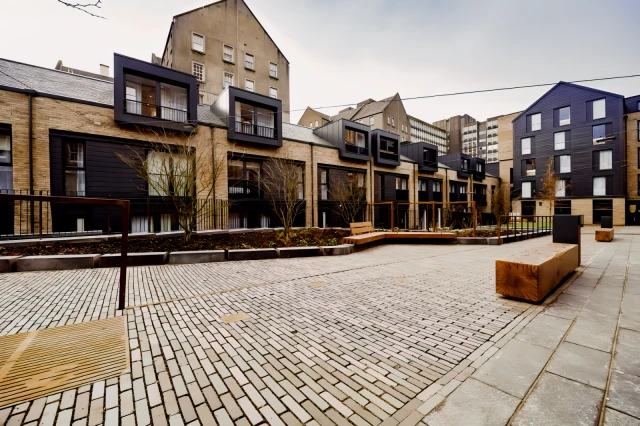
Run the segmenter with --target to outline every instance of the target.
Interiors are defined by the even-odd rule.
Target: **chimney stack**
[[[109,69],[110,67],[108,65],[100,64],[100,74],[103,76],[109,77]]]

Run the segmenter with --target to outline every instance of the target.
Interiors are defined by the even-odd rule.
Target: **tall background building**
[[[447,133],[447,153],[458,153],[462,152],[462,138],[463,128],[465,124],[472,123],[476,121],[473,117],[466,114],[450,117],[450,118],[437,121],[432,124],[446,131]]]
[[[438,155],[443,155],[447,154],[447,135],[446,131],[438,127],[428,123],[413,116],[409,116],[410,128],[410,138],[411,142],[421,142],[423,141],[438,146]]]

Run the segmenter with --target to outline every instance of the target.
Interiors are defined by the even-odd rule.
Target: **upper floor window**
[[[396,140],[384,138],[382,136],[380,139],[380,145],[379,149],[381,153],[393,154],[397,154],[397,144]]]
[[[276,88],[270,87],[269,90],[269,97],[277,99],[278,97],[278,90]]]
[[[227,62],[233,63],[234,61],[234,48],[231,46],[227,45],[223,45],[223,60]]]
[[[428,181],[424,180],[419,180],[418,183],[418,191],[421,192],[427,192],[428,190]]]
[[[355,183],[358,188],[363,188],[364,186],[364,177],[365,177],[364,173],[356,172],[347,172],[347,181],[351,184]]]
[[[467,187],[465,183],[464,185],[460,185],[459,190],[460,194],[466,194],[467,192]]]
[[[529,116],[530,118],[530,127],[529,131],[536,131],[541,130],[541,113],[537,113]]]
[[[604,99],[600,99],[592,102],[592,116],[593,120],[594,120],[607,117],[606,116],[606,100]]]
[[[236,102],[235,110],[236,118],[235,117],[236,123],[235,128],[236,132],[270,138],[275,138],[275,119],[273,111],[263,108],[240,102]]]
[[[527,155],[531,154],[532,150],[531,149],[531,138],[524,138],[522,139],[521,140],[521,151],[522,155]]]
[[[423,150],[423,161],[426,162],[432,163],[436,162],[436,152],[432,150],[425,148]]]
[[[327,200],[328,198],[329,186],[328,181],[328,170],[326,169],[320,169],[320,199],[323,200]]]
[[[476,171],[482,173],[483,169],[483,167],[482,163],[478,162],[476,165]]]
[[[254,70],[254,56],[250,54],[246,53],[245,54],[245,68],[249,70]]]
[[[395,120],[392,116],[391,121],[392,128],[393,127],[395,127]]]
[[[522,182],[522,186],[521,197],[524,198],[531,198],[532,196],[532,182]]]
[[[228,189],[229,195],[233,195],[237,196],[242,195],[249,197],[256,198],[260,197],[261,167],[261,163],[255,161],[229,160],[227,169],[228,179]]]
[[[223,81],[223,86],[226,90],[226,88],[233,85],[233,77],[234,77],[232,73],[224,72]]]
[[[442,182],[440,181],[432,181],[432,192],[436,192],[438,193],[442,192]]]
[[[599,152],[599,170],[611,170],[612,168],[612,150],[604,150]]]
[[[369,119],[369,124],[370,126],[374,125],[375,121],[374,116],[370,116]]]
[[[606,193],[606,189],[607,177],[602,176],[604,177],[594,177],[593,180],[593,195],[596,196],[602,196],[607,195]]]
[[[387,119],[387,124],[390,125],[391,123],[391,116],[388,116]]]
[[[469,170],[469,160],[467,159],[462,159],[461,162],[461,168],[464,172],[465,171]]]
[[[350,129],[345,129],[345,144],[353,146],[360,148],[366,148],[366,135],[362,132]]]
[[[269,66],[269,76],[273,78],[278,78],[278,65],[274,63],[270,63]]]
[[[593,143],[598,143],[605,142],[606,134],[606,126],[607,125],[603,124],[601,125],[597,125],[592,127],[592,133]]]
[[[245,88],[247,91],[254,92],[254,81],[252,80],[246,79],[245,82]]]
[[[563,107],[558,110],[558,125],[560,126],[569,125],[570,123],[570,107]]]
[[[64,166],[65,192],[66,196],[86,196],[85,173],[85,147],[84,142],[72,141],[66,141],[64,145],[65,149]]]
[[[558,133],[554,133],[554,149],[557,150],[564,150],[565,148],[565,141],[566,143],[565,136],[565,132],[556,132]]]
[[[561,155],[560,157],[559,155],[560,169],[560,173],[570,173],[571,171],[571,156],[569,155]]]
[[[558,197],[562,197],[566,196],[566,190],[569,185],[568,184],[569,180],[565,179],[560,179],[556,181],[556,186],[555,191],[556,189],[555,195]]]
[[[640,120],[638,121],[637,121],[638,137],[638,141],[640,141]]]
[[[396,177],[396,190],[407,190],[407,179],[405,178]]]
[[[192,33],[192,49],[198,52],[203,53],[204,53],[204,36],[201,35],[196,33]]]
[[[125,111],[130,114],[135,114],[150,117],[157,117],[169,120],[182,122],[187,121],[187,89],[185,88],[166,83],[162,83],[145,78],[132,75],[126,75],[126,92]],[[156,86],[160,84],[160,98],[158,101]]]
[[[199,81],[204,81],[204,74],[205,76],[204,69],[204,65],[193,61],[192,66],[192,73],[196,78]]]
[[[13,190],[12,181],[13,183],[12,174],[11,130],[4,130],[0,129],[0,194],[4,190]]]
[[[319,122],[317,119],[315,122],[315,127],[318,127],[319,126]]]

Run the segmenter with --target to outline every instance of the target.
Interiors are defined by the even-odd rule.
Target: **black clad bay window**
[[[240,102],[236,102],[235,111],[236,111],[235,124],[235,131],[239,133],[254,135],[269,138],[275,138],[275,121],[274,112],[271,110]]]
[[[0,129],[0,193],[4,192],[8,192],[13,189],[12,182],[12,164],[11,141],[11,135],[10,130],[4,130]]]
[[[64,145],[64,166],[65,194],[68,196],[86,196],[85,179],[85,146],[83,142],[73,141],[66,141]]]
[[[348,152],[362,154],[367,154],[368,152],[366,145],[366,137],[365,133],[350,129],[345,129],[345,150]]]
[[[127,74],[125,77],[126,83],[126,88],[125,111],[130,114],[162,119],[179,122],[184,122],[188,121],[188,112],[187,114],[188,102],[187,89],[183,87],[157,81],[139,76]]]

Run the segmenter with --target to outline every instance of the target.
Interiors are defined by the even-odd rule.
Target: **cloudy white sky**
[[[509,86],[635,74],[640,74],[640,56],[637,51],[639,2],[634,0],[509,0],[320,0],[245,0],[291,63],[291,109],[353,103],[367,98],[380,99],[398,92],[405,97]],[[212,2],[204,0],[103,0],[101,14],[108,19],[97,19],[66,7],[54,0],[3,0],[0,16],[0,57],[53,68],[59,58],[68,66],[99,72],[99,63],[112,64],[113,51],[149,61],[152,52],[161,54],[173,15]],[[537,88],[505,92],[408,101],[404,104],[408,112],[429,121],[466,113],[480,119],[524,109],[548,89]],[[588,84],[594,87],[630,96],[640,94],[640,78]],[[301,113],[292,112],[292,121],[296,122]],[[332,115],[340,108],[322,110]]]

